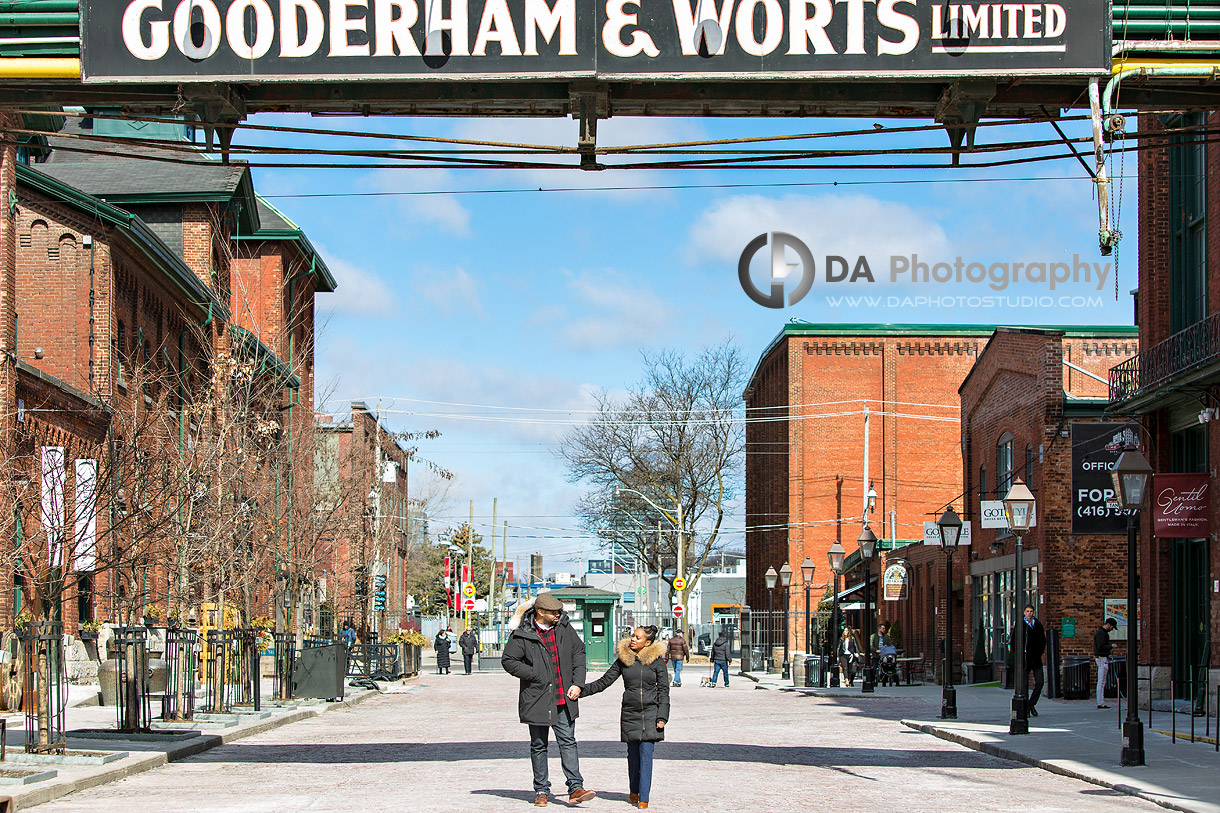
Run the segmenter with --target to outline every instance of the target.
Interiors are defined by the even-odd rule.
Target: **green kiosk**
[[[563,602],[573,626],[584,640],[586,648],[586,663],[590,670],[597,668],[608,668],[614,659],[615,631],[615,608],[621,596],[617,593],[581,585],[572,585],[566,587],[551,589],[552,594]]]

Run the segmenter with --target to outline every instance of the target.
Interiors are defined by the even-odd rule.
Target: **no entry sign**
[[[675,605],[672,609],[673,616],[677,619],[679,619],[683,617],[685,610],[684,606],[679,604],[680,605]]]
[[[463,609],[467,611],[473,611],[475,608],[475,600],[471,598],[468,598],[463,601]]]

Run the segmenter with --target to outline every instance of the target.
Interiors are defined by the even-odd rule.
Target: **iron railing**
[[[295,642],[295,634],[288,632],[273,632],[274,642],[274,663],[273,696],[274,700],[292,700],[293,686],[292,678],[296,655]]]
[[[143,731],[149,728],[151,721],[149,698],[149,668],[147,644],[147,629],[139,626],[128,626],[115,629],[114,646],[117,658],[116,681],[117,694],[116,711],[117,730],[127,732]]]
[[[172,629],[167,632],[165,657],[167,668],[167,687],[162,699],[161,719],[165,721],[184,721],[194,719],[196,676],[199,653],[199,636],[197,631],[192,629]]]
[[[1131,358],[1113,367],[1109,372],[1109,402],[1116,403],[1144,394],[1187,372],[1208,362],[1220,359],[1220,313],[1217,313],[1175,334]]]
[[[23,703],[25,710],[26,736],[25,751],[31,753],[63,753],[66,746],[65,713],[67,702],[67,683],[62,638],[62,624],[57,622],[30,622],[23,632],[21,639],[24,670]]]

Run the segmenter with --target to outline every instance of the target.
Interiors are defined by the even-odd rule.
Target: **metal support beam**
[[[581,90],[574,88],[572,95],[572,107],[573,115],[579,121],[578,149],[580,156],[580,169],[588,171],[604,170],[605,166],[598,163],[596,155],[597,139],[597,125],[599,118],[609,118],[608,94],[605,89]]]
[[[988,104],[996,95],[996,83],[992,80],[959,80],[946,87],[937,103],[934,119],[946,126],[950,144],[954,150],[960,150],[964,140],[967,152],[974,149],[976,126],[987,111]],[[956,151],[952,157],[952,166],[959,166],[960,155]]]

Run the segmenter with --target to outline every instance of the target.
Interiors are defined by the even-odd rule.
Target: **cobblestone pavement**
[[[699,688],[700,667],[687,667],[684,686],[673,690],[673,711],[666,741],[658,746],[651,809],[681,811],[843,810],[848,811],[1154,811],[1162,808],[1117,792],[989,756],[907,729],[897,721],[918,711],[921,698],[821,698],[758,689],[739,677],[728,690]],[[526,730],[516,719],[516,682],[502,672],[471,675],[422,676],[409,689],[275,730],[106,786],[87,790],[39,807],[47,813],[148,810],[229,813],[264,811],[525,811],[533,803]],[[578,730],[583,778],[599,797],[581,807],[601,811],[628,810],[624,745],[618,742],[618,691],[583,700]],[[556,751],[552,745],[551,777],[556,789],[564,788]]]

